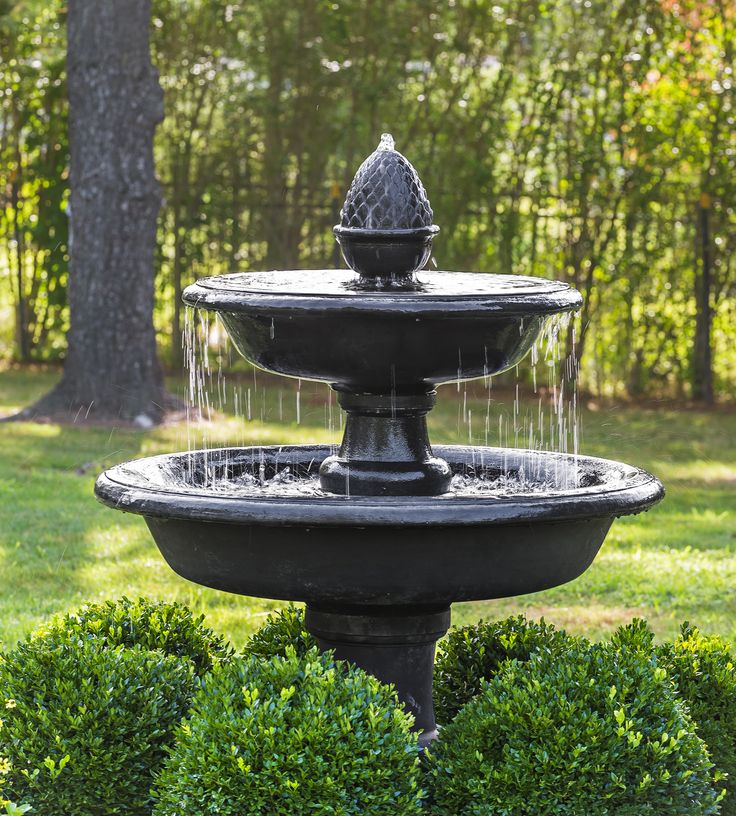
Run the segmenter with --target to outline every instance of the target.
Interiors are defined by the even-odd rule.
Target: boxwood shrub
[[[7,781],[11,768],[9,760],[0,754],[0,813],[6,816],[20,816],[30,810],[30,806],[26,804],[18,804],[6,798],[7,790],[6,792]]]
[[[80,642],[91,639],[106,646],[138,646],[176,656],[184,656],[192,660],[198,675],[210,670],[214,662],[227,658],[232,651],[223,638],[203,624],[204,615],[195,616],[189,608],[180,603],[156,602],[142,597],[134,601],[124,597],[118,600],[86,605],[74,613],[53,619],[34,634],[33,638],[42,638],[49,642]]]
[[[277,656],[284,657],[288,649],[293,648],[298,656],[305,654],[311,649],[317,646],[316,640],[306,629],[304,623],[304,610],[293,605],[289,605],[284,609],[270,614],[263,625],[248,641],[242,651],[243,657],[254,656],[269,658]]]
[[[710,758],[671,682],[654,658],[631,650],[622,653],[609,644],[578,644],[567,650],[563,660],[551,652],[537,652],[527,662],[507,661],[482,692],[448,724],[428,757],[430,790],[436,816],[615,816],[702,816],[719,812],[718,796],[712,786]]]
[[[720,808],[723,816],[736,816],[736,670],[734,656],[728,644],[718,636],[707,636],[687,623],[683,624],[679,638],[673,643],[669,642],[655,646],[653,632],[643,620],[635,619],[632,623],[618,630],[611,639],[621,650],[634,649],[658,656],[659,662],[673,679],[697,726],[699,735],[707,745],[718,772],[715,781],[717,789],[726,788],[727,794]]]
[[[39,816],[143,816],[151,813],[151,780],[164,758],[164,747],[171,741],[174,729],[187,710],[198,683],[190,660],[141,649],[120,646],[101,649],[95,641],[83,640],[76,644],[52,643],[39,639],[19,644],[16,649],[0,658],[0,698],[3,724],[0,734],[0,753],[8,762],[6,797],[17,802],[27,802]]]
[[[442,724],[449,723],[456,715],[460,709],[480,692],[485,681],[489,681],[496,675],[504,661],[511,659],[525,661],[538,650],[561,651],[575,642],[569,635],[542,620],[535,622],[521,615],[494,622],[480,622],[476,624],[450,630],[446,639],[439,644],[434,674],[434,698],[437,721]]]
[[[734,665],[734,656],[726,642],[715,636],[705,636],[697,629],[684,624],[679,638],[673,643],[660,646],[659,652],[662,663],[675,680],[680,693],[687,703],[692,717],[698,727],[699,734],[708,746],[717,769],[725,778],[725,783],[717,781],[718,787],[726,787],[727,795],[722,804],[721,811],[724,816],[736,816],[736,671]]]
[[[300,657],[292,647],[284,657],[235,659],[206,676],[193,704],[191,713],[178,730],[176,742],[158,779],[154,816],[267,814],[271,816],[324,816],[336,814],[343,816],[414,816],[421,813],[420,773],[416,737],[410,730],[412,720],[400,707],[393,691],[356,667],[334,663],[329,654],[321,655],[314,649]]]
[[[30,806],[26,804],[20,805],[6,798],[9,794],[7,787],[8,779],[12,766],[9,759],[2,754],[2,739],[0,739],[0,812],[6,816],[20,816],[29,810]],[[0,694],[0,713],[6,702],[6,700]],[[0,731],[3,726],[3,721],[0,716]]]

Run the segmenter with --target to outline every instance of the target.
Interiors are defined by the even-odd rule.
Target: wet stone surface
[[[409,161],[395,149],[394,141],[390,134],[383,134],[378,148],[363,163],[358,170],[351,185],[341,212],[341,225],[348,228],[381,230],[414,229],[432,225],[433,214],[425,189],[416,171]]]
[[[126,472],[123,465],[119,471],[139,487],[182,493],[200,493],[237,498],[285,498],[290,497],[335,498],[335,494],[321,490],[318,473],[319,461],[315,459],[311,463],[275,465],[269,461],[229,461],[221,456],[208,457],[206,452],[176,458],[156,457],[145,464],[140,461]],[[604,473],[578,465],[572,459],[555,461],[552,467],[537,466],[504,468],[496,464],[470,466],[458,464],[454,466],[450,490],[444,495],[455,497],[471,496],[498,497],[561,494],[602,485],[613,486],[624,479],[624,474],[615,470]]]

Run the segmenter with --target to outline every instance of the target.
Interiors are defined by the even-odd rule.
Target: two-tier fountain
[[[342,445],[335,454],[325,445],[231,448],[154,456],[113,467],[97,479],[96,496],[114,508],[143,515],[164,558],[179,575],[200,584],[243,595],[306,602],[306,626],[322,645],[395,686],[425,744],[436,735],[432,696],[432,669],[436,641],[448,630],[452,602],[507,597],[547,589],[576,578],[590,565],[615,517],[645,510],[660,499],[664,489],[653,476],[628,465],[584,456],[482,447],[430,447],[426,424],[438,384],[493,375],[516,365],[534,345],[550,318],[579,308],[582,297],[565,283],[513,275],[424,271],[436,232],[427,195],[414,169],[386,134],[375,152],[361,165],[349,190],[335,233],[350,270],[303,270],[237,274],[203,279],[183,292],[186,304],[218,312],[238,350],[255,365],[278,374],[329,382],[347,415]],[[494,491],[493,484],[516,479],[525,489]],[[450,481],[457,474],[471,476],[458,487]]]

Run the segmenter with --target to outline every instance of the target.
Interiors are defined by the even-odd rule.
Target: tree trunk
[[[155,127],[163,118],[162,92],[149,50],[150,0],[69,0],[67,58],[71,160],[70,280],[69,285],[70,326],[64,375],[58,386],[25,414],[71,413],[99,419],[136,419],[147,424],[162,417],[165,395],[157,355],[153,322],[156,221],[162,198],[154,167],[153,142]]]
[[[695,331],[693,354],[693,397],[712,405],[714,398],[712,360],[712,340],[711,336],[712,314],[711,305],[712,271],[711,241],[709,220],[710,212],[710,196],[706,193],[702,193],[699,204],[699,215],[698,238],[700,258],[696,275],[696,308]]]

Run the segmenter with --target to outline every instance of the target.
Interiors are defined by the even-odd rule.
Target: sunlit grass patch
[[[205,613],[209,624],[241,643],[278,602],[241,597],[200,587],[175,575],[162,559],[141,518],[114,512],[94,500],[93,483],[100,470],[130,458],[208,445],[327,443],[339,441],[339,413],[327,401],[328,389],[317,384],[302,383],[299,424],[296,419],[297,382],[258,375],[257,386],[261,406],[250,421],[219,410],[209,420],[171,422],[147,432],[127,428],[29,423],[0,424],[0,639],[10,642],[35,628],[49,614],[69,611],[85,601],[143,594],[159,599],[180,600]],[[664,502],[649,512],[615,522],[598,558],[582,577],[560,588],[515,599],[455,605],[454,621],[461,623],[523,611],[598,638],[635,615],[648,616],[659,636],[673,634],[684,619],[736,639],[736,413],[618,407],[583,411],[582,452],[625,461],[650,469],[664,480],[668,492]],[[0,415],[31,401],[52,384],[55,372],[16,370],[0,371]],[[462,421],[462,392],[449,387],[441,389],[437,406],[430,416],[430,431],[434,442],[467,443],[468,431]],[[487,400],[469,390],[465,407],[480,417],[487,408]],[[507,411],[514,398],[498,393],[492,410]]]

